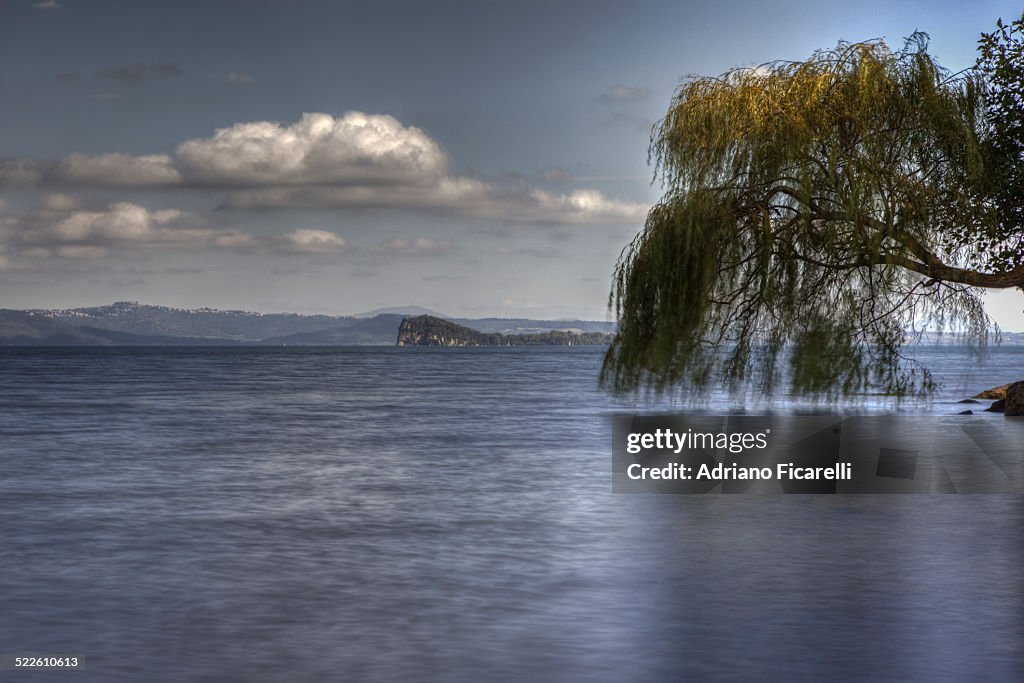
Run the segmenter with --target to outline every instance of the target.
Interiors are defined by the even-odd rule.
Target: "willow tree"
[[[935,387],[930,373],[901,352],[910,337],[926,329],[951,329],[983,344],[993,329],[980,303],[981,288],[1024,287],[1024,224],[1021,219],[1021,148],[1000,131],[1000,115],[1021,122],[1020,103],[1014,109],[1011,91],[1021,76],[992,66],[1021,65],[1019,21],[1004,35],[983,36],[981,59],[977,68],[952,75],[927,50],[926,35],[914,34],[901,51],[892,50],[882,41],[843,44],[798,63],[778,62],[713,77],[692,78],[678,89],[665,118],[653,129],[651,152],[665,195],[650,211],[644,228],[622,254],[615,271],[611,301],[620,325],[603,363],[602,383],[617,391],[703,389],[713,382],[768,391],[786,376],[796,392],[836,396],[880,388],[900,394],[922,394]]]

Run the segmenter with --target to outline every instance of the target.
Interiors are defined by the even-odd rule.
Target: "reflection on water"
[[[79,653],[89,668],[79,672],[34,673],[33,681],[555,680],[1024,680],[1024,545],[1020,496],[657,496],[611,494],[609,410],[623,409],[594,388],[600,354],[587,349],[168,349],[0,350],[0,463],[0,654]],[[931,408],[943,412],[960,396],[949,392]],[[994,366],[981,386],[1006,382]]]

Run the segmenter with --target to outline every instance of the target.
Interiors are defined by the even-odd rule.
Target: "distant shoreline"
[[[242,311],[222,311],[208,308],[180,309],[127,302],[117,302],[106,306],[71,309],[36,310],[0,310],[0,346],[184,346],[205,345],[391,346],[396,345],[400,324],[408,316],[401,312],[380,312],[366,318],[365,314],[354,316],[304,315],[289,313],[266,314]],[[563,332],[581,334],[610,334],[616,326],[608,321],[509,319],[494,318],[470,319],[450,318],[450,323],[471,327],[482,334],[524,335]],[[423,309],[411,307],[413,314]]]

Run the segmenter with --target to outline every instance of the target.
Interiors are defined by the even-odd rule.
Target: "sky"
[[[641,2],[494,0],[417,2],[217,1],[0,0],[0,308],[66,308],[129,300],[165,306],[347,314],[388,306],[419,305],[454,316],[605,319],[613,266],[660,195],[647,154],[651,126],[664,114],[674,90],[688,74],[713,74],[779,59],[798,60],[840,41],[882,38],[897,46],[914,30],[926,31],[939,61],[955,70],[973,64],[977,38],[1000,18],[1014,19],[1022,8],[1015,2]],[[1024,330],[1024,295],[1014,290],[988,297],[989,312],[1005,330]]]

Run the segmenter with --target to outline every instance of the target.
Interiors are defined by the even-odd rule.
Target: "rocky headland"
[[[404,318],[399,327],[396,345],[401,347],[412,346],[456,347],[461,346],[596,346],[609,344],[613,335],[597,332],[580,332],[572,330],[560,330],[531,334],[514,334],[486,333],[430,315]]]
[[[974,399],[982,399],[995,400],[985,412],[1000,412],[1007,416],[1024,416],[1024,381],[1019,381],[986,390],[976,395]]]

